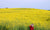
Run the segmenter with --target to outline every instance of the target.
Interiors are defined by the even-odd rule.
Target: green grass
[[[8,28],[5,26],[7,25],[8,27],[8,24],[5,24],[4,26],[0,25],[0,30],[29,30],[30,29],[29,26],[25,26],[24,24],[20,25],[20,23],[18,26],[18,24],[13,27],[12,25],[9,25],[10,27]],[[41,27],[40,23],[38,23],[39,25],[38,27],[36,23],[34,26],[34,30],[46,30],[50,30],[49,28],[47,29],[47,27]]]

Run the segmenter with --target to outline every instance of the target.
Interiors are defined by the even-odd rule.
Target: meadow
[[[29,27],[33,22],[34,26],[34,30],[50,30],[50,11],[41,9],[28,8],[4,8],[0,9],[0,30],[29,30]]]

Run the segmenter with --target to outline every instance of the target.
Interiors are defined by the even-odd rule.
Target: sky
[[[41,9],[50,10],[50,0],[0,0],[0,8],[7,8],[5,7],[12,8],[32,8]]]

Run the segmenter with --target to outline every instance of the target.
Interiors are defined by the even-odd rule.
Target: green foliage
[[[9,29],[5,27],[7,26],[4,26],[0,25],[0,30],[7,30]]]
[[[2,26],[0,24],[0,30],[2,29]]]

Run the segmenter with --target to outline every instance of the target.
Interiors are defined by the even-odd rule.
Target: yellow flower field
[[[2,9],[0,9],[0,25],[5,26],[8,28],[11,28],[11,29],[8,30],[12,30],[13,28],[10,27],[20,26],[23,26],[21,25],[26,26],[25,29],[26,30],[26,27],[32,24],[33,23],[35,27],[36,24],[37,27],[41,26],[39,27],[44,27],[50,29],[49,25],[50,27],[50,11],[41,9],[28,8],[7,8],[9,9],[4,8]],[[13,30],[16,30],[19,28],[17,27]],[[49,19],[49,20],[48,21],[48,19]],[[40,24],[40,25],[39,26],[39,24]],[[16,29],[16,28],[17,28],[17,29]]]

